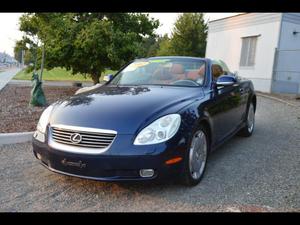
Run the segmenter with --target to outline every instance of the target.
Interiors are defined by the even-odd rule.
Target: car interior
[[[223,75],[225,74],[221,66],[217,64],[212,64],[212,72],[213,80],[217,80],[219,76]]]
[[[199,84],[204,79],[205,71],[205,64],[201,65],[199,69],[186,69],[185,70],[184,65],[177,63],[171,63],[173,64],[169,67],[160,67],[155,70],[152,76],[152,81],[153,83],[164,84],[171,84],[175,82],[179,82],[181,80],[188,80],[196,82]]]

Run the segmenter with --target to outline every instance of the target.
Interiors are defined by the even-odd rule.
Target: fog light
[[[143,177],[152,177],[154,174],[154,170],[152,169],[141,169],[140,172],[140,176]]]
[[[37,157],[40,161],[42,158],[42,156],[38,153],[37,152]]]
[[[42,133],[38,131],[35,131],[34,135],[33,136],[34,138],[41,142],[45,142],[45,135]]]

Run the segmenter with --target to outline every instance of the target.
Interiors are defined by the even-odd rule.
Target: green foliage
[[[34,59],[32,49],[27,48],[26,43],[24,40],[19,40],[18,42],[17,40],[14,49],[14,56],[17,61],[21,63],[22,61],[22,53],[23,49],[25,53],[24,56],[24,62],[25,64],[29,64],[34,62]]]
[[[35,13],[23,15],[20,19],[20,30],[26,33],[27,43],[37,43],[36,39],[45,45],[45,56],[46,54],[45,68],[50,69],[57,67],[63,67],[75,73],[89,74],[92,78],[94,83],[98,83],[102,72],[107,68],[117,69],[130,60],[138,56],[141,51],[140,44],[145,37],[154,35],[153,32],[159,25],[158,20],[150,19],[147,14],[135,13]],[[41,57],[41,51],[40,48],[37,53],[39,62]]]
[[[167,36],[169,35],[164,35],[164,36],[160,38],[159,43],[159,48],[156,54],[158,56],[169,56],[176,55],[174,50],[172,48],[171,43],[171,39]]]
[[[21,51],[27,46],[24,46],[22,41],[17,41],[14,48],[14,58],[19,62],[21,62],[22,58],[21,60],[22,55],[21,57],[22,52]]]
[[[156,56],[170,56],[174,55],[185,56],[189,56],[204,57],[205,53],[207,33],[207,26],[203,18],[203,13],[184,13],[179,16],[175,23],[171,38],[165,35],[158,40],[158,44],[159,46],[156,52]]]
[[[139,50],[140,48],[140,53],[139,51],[138,57],[141,58],[153,56],[156,54],[157,43],[156,38],[155,36],[148,36],[150,37],[145,37],[140,43]]]
[[[176,55],[195,56],[200,57],[204,57],[205,53],[207,33],[207,25],[204,20],[203,13],[184,13],[179,16],[176,22],[173,30],[171,42],[170,44],[172,49]]]

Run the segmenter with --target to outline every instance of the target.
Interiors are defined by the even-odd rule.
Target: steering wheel
[[[200,85],[196,82],[192,80],[187,80],[187,79],[185,80],[178,80],[171,83],[171,84],[176,85],[193,86],[198,86]]]

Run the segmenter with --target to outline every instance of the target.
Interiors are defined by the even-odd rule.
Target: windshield
[[[154,58],[148,59],[137,60],[133,62],[127,66],[121,71],[118,74],[109,84],[116,85],[160,85],[183,86],[199,86],[203,84],[205,73],[205,61],[200,59],[182,58]]]

